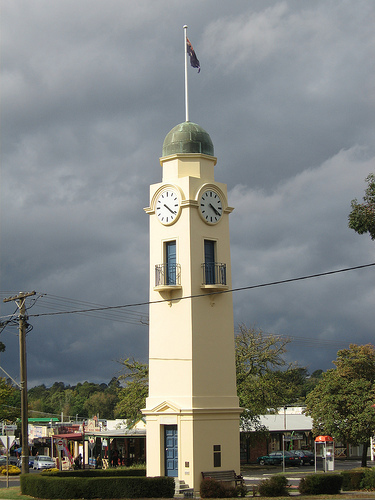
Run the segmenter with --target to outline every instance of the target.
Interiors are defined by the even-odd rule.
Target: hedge
[[[340,493],[341,488],[343,481],[343,476],[339,474],[312,474],[301,479],[298,489],[301,494],[315,495],[324,494],[336,494]]]
[[[65,471],[61,471],[51,472],[48,470],[43,471],[42,474],[48,474],[49,476],[66,477],[109,477],[107,476],[116,477],[122,477],[127,476],[137,477],[141,476],[146,477],[146,468],[123,468],[108,468],[106,469],[78,469]]]
[[[361,488],[361,482],[364,476],[364,470],[350,470],[348,471],[342,471],[341,474],[343,478],[343,480],[342,487],[343,491],[347,491],[360,490]]]
[[[39,498],[54,499],[67,499],[82,498],[87,499],[100,498],[104,499],[115,498],[172,498],[175,490],[174,479],[169,477],[139,477],[129,476],[117,477],[113,475],[105,477],[90,477],[74,475],[61,477],[56,474],[45,475],[41,474],[37,475],[24,474],[20,476],[21,490],[22,494]]]
[[[287,489],[288,482],[287,478],[282,475],[275,475],[270,478],[261,481],[256,489],[259,492],[260,496],[269,497],[285,496],[289,496],[288,487]]]

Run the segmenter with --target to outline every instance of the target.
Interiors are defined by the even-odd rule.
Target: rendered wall
[[[234,469],[239,474],[240,455],[239,440],[239,410],[236,388],[232,293],[211,294],[218,289],[202,286],[202,270],[201,265],[204,261],[204,239],[216,240],[216,261],[226,263],[227,277],[227,289],[231,289],[231,277],[229,231],[229,215],[232,209],[227,206],[226,185],[214,181],[214,166],[217,158],[197,154],[193,155],[176,155],[162,159],[163,181],[150,187],[150,207],[144,210],[150,215],[150,319],[149,352],[150,371],[149,394],[144,412],[147,420],[147,475],[164,475],[164,437],[163,426],[176,422],[178,431],[178,477],[198,491],[201,478],[201,471],[214,470],[213,455],[213,445],[221,445],[221,470]],[[176,260],[181,266],[181,287],[171,290],[167,288],[155,290],[155,266],[164,262],[164,243],[176,239]],[[181,210],[178,220],[170,226],[161,225],[155,214],[155,201],[158,194],[166,185],[179,190]],[[199,214],[198,196],[202,188],[208,184],[220,192],[225,209],[220,221],[215,225],[207,225]]]

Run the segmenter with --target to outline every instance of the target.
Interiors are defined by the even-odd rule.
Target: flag
[[[190,63],[193,68],[197,68],[199,74],[201,67],[200,69],[200,64],[195,52],[189,39],[187,37],[187,53],[190,57]]]

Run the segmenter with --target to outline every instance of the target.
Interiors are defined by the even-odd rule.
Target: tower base
[[[239,417],[242,410],[237,408],[181,409],[168,402],[164,402],[151,410],[143,410],[147,424],[146,454],[147,460],[147,476],[168,476],[175,477],[184,482],[197,493],[199,490],[203,471],[233,470],[240,475],[240,428]]]

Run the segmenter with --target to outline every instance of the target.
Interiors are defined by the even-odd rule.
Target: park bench
[[[235,471],[233,470],[229,470],[225,471],[211,471],[201,472],[203,480],[204,479],[210,478],[221,482],[234,482],[236,486],[238,485],[242,485],[244,481],[242,475],[237,475]]]

